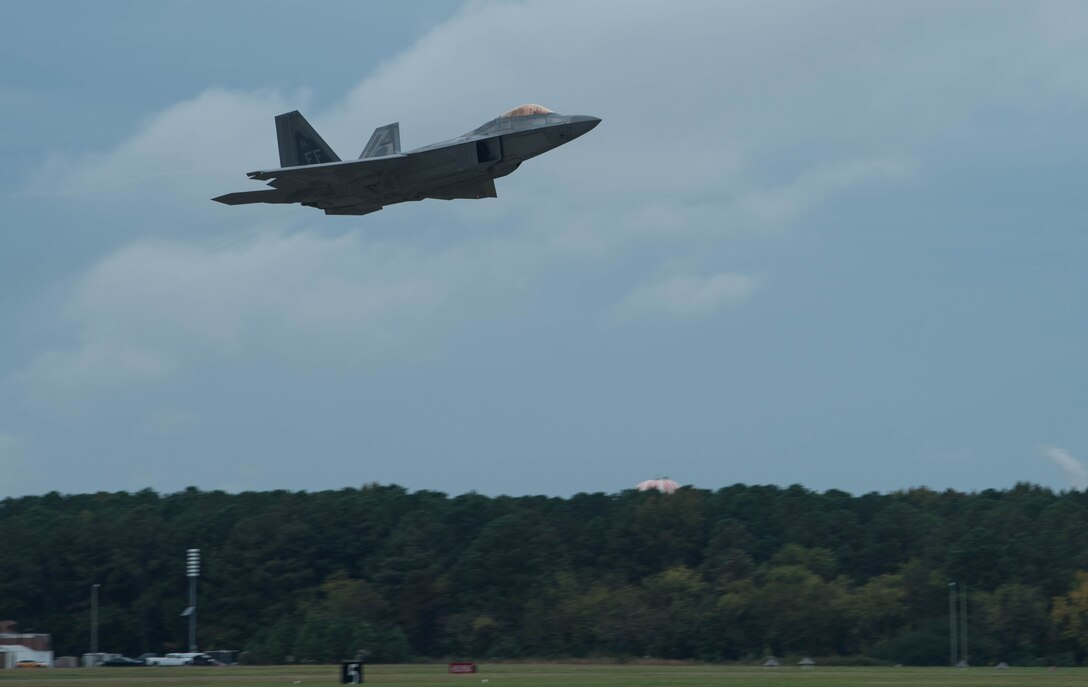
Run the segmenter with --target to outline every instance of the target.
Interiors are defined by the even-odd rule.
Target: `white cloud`
[[[796,221],[828,198],[861,185],[890,180],[902,180],[915,171],[915,163],[903,157],[885,157],[881,158],[837,161],[805,170],[793,181],[782,186],[767,188],[757,188],[740,198],[737,205],[742,220],[760,227],[777,227]]]
[[[669,245],[664,261],[743,231],[799,225],[830,198],[876,182],[900,182],[929,165],[919,145],[938,137],[957,142],[956,125],[970,123],[980,110],[1015,106],[1026,95],[1075,90],[1068,72],[1061,86],[1038,85],[1050,62],[1083,50],[1051,10],[976,13],[974,5],[947,7],[933,20],[933,7],[692,2],[682,10],[654,1],[580,7],[577,21],[543,0],[518,3],[475,2],[372,72],[330,109],[309,112],[307,92],[209,90],[154,114],[113,151],[52,157],[35,175],[25,190],[126,211],[117,221],[174,241],[132,244],[101,261],[79,279],[66,311],[75,344],[46,347],[31,367],[41,379],[92,379],[105,371],[130,379],[160,380],[197,352],[224,354],[252,343],[254,330],[293,341],[303,329],[365,330],[371,346],[408,313],[432,311],[465,276],[489,271],[500,253],[509,275],[531,274],[574,257],[614,260],[623,248],[652,240]],[[603,124],[583,139],[530,163],[500,184],[498,201],[429,203],[385,210],[380,217],[327,219],[314,211],[288,207],[227,208],[208,201],[215,194],[263,187],[244,179],[244,171],[276,164],[273,115],[300,107],[344,159],[352,158],[375,126],[399,119],[406,148],[456,135],[511,106],[528,101],[604,117]],[[338,239],[276,235],[219,248],[191,244],[197,228],[269,230],[254,218],[275,216],[279,229],[304,217],[314,224],[362,228],[457,223],[459,248],[422,255],[394,239],[376,246],[354,236]],[[755,281],[725,272],[707,277],[681,275],[636,289],[622,308],[691,317],[747,299]],[[985,92],[967,87],[1008,65],[1018,75],[1005,89]],[[984,49],[1001,44],[1012,26],[1026,32],[1017,54]],[[504,234],[469,229],[504,226]]]
[[[916,164],[926,167],[918,148],[941,139],[954,146],[965,141],[960,125],[976,132],[979,112],[997,108],[1038,123],[1039,113],[1059,113],[1047,97],[1084,89],[1084,75],[1066,69],[1060,83],[1053,83],[1056,62],[1074,66],[1085,50],[1066,29],[1086,13],[1075,4],[979,13],[981,5],[933,6],[922,3],[896,6],[689,2],[681,13],[668,4],[645,2],[579,7],[577,22],[548,0],[517,3],[475,2],[379,67],[327,111],[308,111],[308,94],[211,90],[153,116],[113,152],[52,158],[29,185],[35,192],[103,196],[161,204],[169,196],[211,212],[210,195],[262,187],[245,179],[242,172],[276,163],[272,115],[300,107],[345,160],[357,155],[373,127],[399,119],[406,148],[453,136],[520,102],[539,101],[558,109],[600,115],[605,122],[587,138],[530,164],[533,169],[499,182],[499,195],[508,206],[520,187],[531,189],[519,208],[568,219],[602,206],[649,210],[665,201],[680,216],[708,203],[720,210],[738,209],[753,223],[799,222],[821,199],[873,178],[900,179]],[[1015,52],[1001,50],[1011,29],[1023,34]],[[588,232],[612,232],[618,223],[594,222]],[[247,210],[215,208],[231,218],[246,217]],[[401,208],[406,223],[421,213]],[[984,91],[978,84],[993,82],[1002,87]],[[1027,101],[1040,111],[1020,113]]]
[[[28,388],[35,394],[60,389],[134,382],[152,381],[164,378],[176,368],[176,361],[161,351],[136,346],[131,341],[109,337],[100,332],[84,330],[79,332],[80,343],[69,349],[51,349],[39,353],[17,377],[28,383]]]
[[[258,235],[223,246],[206,246],[166,241],[132,244],[99,262],[77,281],[62,313],[75,332],[73,346],[52,348],[39,354],[23,374],[30,386],[58,389],[160,380],[200,358],[221,358],[270,349],[293,363],[319,362],[328,356],[349,362],[410,347],[423,325],[447,322],[440,310],[478,278],[504,278],[501,253],[483,257],[461,247],[427,252],[397,244],[368,241],[358,232],[331,238],[312,233]],[[480,270],[487,261],[496,263],[492,270]]]
[[[1008,144],[1070,140],[1054,121],[1081,122],[1086,97],[1085,46],[1077,30],[1088,10],[1074,5],[791,3],[693,1],[677,6],[653,1],[557,7],[553,0],[474,3],[367,76],[328,109],[310,109],[306,93],[210,89],[151,116],[114,149],[54,155],[22,190],[86,212],[89,219],[72,230],[95,232],[96,255],[76,275],[57,278],[60,307],[46,315],[14,395],[29,389],[59,397],[89,389],[104,408],[117,400],[108,387],[129,384],[242,384],[239,378],[220,380],[200,366],[268,359],[294,373],[320,363],[343,366],[442,347],[451,321],[479,321],[481,346],[493,345],[494,333],[519,326],[553,329],[567,282],[600,289],[578,304],[612,302],[600,293],[628,294],[611,312],[626,318],[706,318],[746,302],[759,289],[759,279],[734,271],[732,246],[745,247],[745,265],[775,248],[769,241],[755,250],[739,242],[764,240],[755,232],[801,227],[830,201],[877,185],[913,182],[956,155],[969,173],[979,150],[1002,156]],[[605,119],[592,133],[498,181],[498,200],[413,203],[361,218],[328,218],[304,207],[222,207],[208,198],[231,191],[260,189],[243,172],[277,164],[273,115],[300,108],[343,159],[355,157],[374,127],[399,119],[406,149],[457,135],[515,104],[532,101]],[[153,411],[173,399],[148,393],[155,431],[189,427],[185,410]],[[502,310],[537,280],[542,308]],[[126,244],[97,239],[116,226],[140,238]],[[63,411],[50,404],[38,426],[56,426]],[[806,287],[773,273],[784,289]],[[97,417],[87,403],[76,406],[84,417]],[[630,291],[646,274],[662,275]]]
[[[1051,447],[1044,450],[1044,454],[1063,472],[1070,486],[1074,489],[1083,490],[1088,489],[1088,470],[1082,462],[1074,457],[1064,449],[1056,447]]]
[[[679,317],[690,317],[706,315],[746,300],[758,285],[754,278],[739,274],[719,273],[706,277],[678,275],[657,283],[642,286],[634,290],[620,306],[620,314],[631,315],[642,313],[662,314]]]
[[[31,177],[23,190],[24,194],[57,197],[82,204],[115,206],[122,198],[131,216],[140,217],[151,211],[168,218],[182,207],[183,216],[188,217],[213,207],[207,200],[244,181],[244,171],[278,165],[272,118],[287,109],[287,103],[306,99],[304,92],[289,98],[269,91],[243,92],[210,89],[189,100],[180,102],[148,118],[131,136],[112,151],[83,154],[52,154]]]

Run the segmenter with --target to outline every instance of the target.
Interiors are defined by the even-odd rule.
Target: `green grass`
[[[986,666],[967,669],[937,668],[857,668],[817,667],[807,671],[794,666],[775,668],[699,665],[522,664],[482,664],[477,675],[448,675],[445,665],[366,666],[366,684],[408,687],[530,687],[911,687],[1040,687],[1088,684],[1088,669],[1062,669],[1014,668],[1003,672]],[[42,670],[0,670],[0,687],[101,687],[238,686],[255,687],[287,687],[338,684],[339,667],[334,665],[308,666],[146,668]]]

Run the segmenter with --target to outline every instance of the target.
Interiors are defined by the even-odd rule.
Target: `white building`
[[[22,645],[0,645],[0,667],[7,669],[15,668],[19,661],[30,660],[43,663],[49,667],[53,667],[54,651],[38,651]]]

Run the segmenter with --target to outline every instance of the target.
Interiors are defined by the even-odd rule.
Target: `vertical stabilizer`
[[[340,159],[297,110],[279,115],[275,118],[281,167],[290,167],[341,161]]]
[[[400,154],[399,121],[376,129],[358,159]]]

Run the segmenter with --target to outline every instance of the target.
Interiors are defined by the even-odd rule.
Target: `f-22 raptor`
[[[588,115],[560,115],[540,105],[528,104],[511,110],[460,137],[401,153],[399,122],[377,128],[357,160],[342,161],[297,110],[275,117],[281,168],[248,172],[248,178],[267,182],[272,189],[225,194],[212,200],[231,205],[255,203],[298,203],[323,210],[327,215],[363,215],[380,210],[386,205],[429,198],[447,200],[497,197],[494,180],[512,173],[524,161],[573,140],[594,128],[602,120]]]

